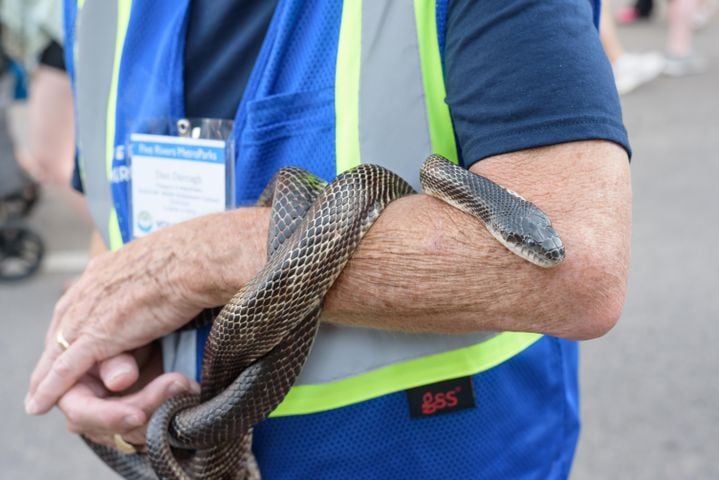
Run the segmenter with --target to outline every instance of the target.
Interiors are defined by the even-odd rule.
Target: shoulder
[[[595,24],[596,18],[593,2],[586,0],[554,0],[550,2],[537,0],[450,0],[447,14],[445,58],[447,97],[464,161],[468,164],[486,157],[518,150],[578,140],[605,139],[622,145],[629,152],[628,139],[622,122],[620,105],[610,66],[603,51]]]

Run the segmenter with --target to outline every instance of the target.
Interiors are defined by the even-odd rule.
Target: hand
[[[203,308],[213,305],[205,298],[193,294],[187,281],[205,273],[197,271],[203,262],[193,262],[179,256],[177,252],[193,252],[185,242],[193,242],[193,237],[177,231],[187,227],[177,225],[130,243],[115,253],[106,253],[93,258],[81,278],[65,294],[57,304],[46,338],[44,351],[32,375],[25,410],[30,414],[45,414],[68,390],[95,366],[123,352],[131,351],[175,330],[187,322]],[[60,331],[71,345],[64,352],[55,339]],[[86,380],[83,388],[90,388]]]
[[[152,346],[141,348],[131,354],[122,354],[107,361],[84,376],[64,395],[60,398],[58,405],[66,417],[68,429],[72,432],[83,435],[93,441],[111,447],[115,447],[113,436],[119,433],[125,441],[137,446],[145,445],[147,423],[152,414],[165,400],[178,394],[199,392],[199,385],[177,373],[162,374],[161,351],[158,344],[154,342]],[[122,391],[123,396],[117,396],[117,391]]]

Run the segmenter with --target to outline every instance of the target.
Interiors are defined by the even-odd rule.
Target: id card
[[[131,168],[131,189],[132,233],[134,238],[139,238],[161,228],[207,214],[225,211],[231,203],[228,198],[230,190],[228,179],[232,177],[228,167],[228,153],[226,140],[145,134],[131,134],[130,138]]]

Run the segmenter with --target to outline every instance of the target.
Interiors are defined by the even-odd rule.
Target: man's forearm
[[[617,146],[604,142],[581,142],[504,155],[478,163],[473,169],[522,194],[548,213],[566,246],[567,260],[555,269],[541,269],[510,253],[487,232],[481,222],[437,200],[421,194],[401,199],[388,206],[368,233],[326,298],[323,319],[335,322],[397,330],[454,333],[484,330],[532,331],[572,338],[589,338],[603,334],[616,322],[623,303],[629,255],[630,191],[626,154]],[[235,225],[214,232],[218,242],[205,243],[203,247],[219,270],[210,285],[219,298],[225,300],[260,268],[265,252],[264,247],[268,210],[256,208],[235,213]],[[236,261],[226,240],[233,237],[244,253],[245,265]]]

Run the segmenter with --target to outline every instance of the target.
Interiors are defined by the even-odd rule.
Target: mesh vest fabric
[[[576,401],[577,343],[546,336],[523,352],[495,368],[473,376],[476,408],[417,420],[410,418],[405,392],[399,392],[343,408],[314,414],[268,419],[254,429],[254,452],[266,479],[377,479],[412,480],[428,478],[484,479],[567,479],[578,434],[578,406]]]

